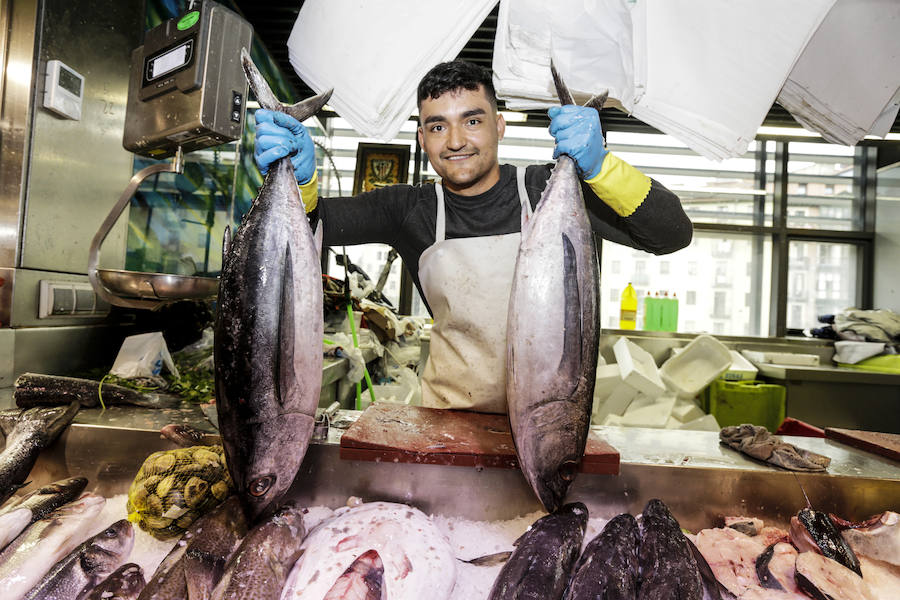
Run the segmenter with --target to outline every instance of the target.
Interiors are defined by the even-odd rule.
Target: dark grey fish
[[[16,405],[25,408],[34,406],[67,404],[71,402],[78,402],[82,408],[90,408],[101,406],[100,397],[102,393],[103,404],[107,406],[114,405],[132,405],[150,408],[174,408],[180,406],[181,399],[173,395],[140,392],[130,388],[114,384],[79,378],[30,373],[24,373],[16,379],[14,394]]]
[[[626,513],[617,516],[608,522],[602,531],[585,548],[576,565],[565,596],[565,600],[635,600],[639,584],[638,550],[640,539],[638,524],[632,515]]]
[[[289,157],[283,158],[271,167],[257,196],[225,252],[219,290],[214,346],[216,405],[227,463],[238,494],[252,520],[286,493],[298,471],[311,438],[321,389],[323,310],[320,255],[321,237],[316,240],[306,217]],[[263,108],[285,112],[302,121],[317,112],[330,97],[330,91],[288,108],[278,101],[244,49],[240,55],[251,88]]]
[[[208,599],[214,587],[223,574],[225,563],[247,531],[247,525],[244,513],[236,496],[231,496],[213,510],[196,520],[162,562],[140,594],[140,600],[172,600],[188,598],[195,600]]]
[[[291,505],[285,505],[276,510],[273,515],[265,519],[250,531],[229,560],[224,575],[212,595],[213,600],[277,600],[280,596],[288,575],[302,552],[301,545],[306,533],[301,510]]]
[[[14,499],[0,510],[0,549],[2,549],[29,525],[45,517],[55,509],[75,499],[83,490],[87,483],[87,479],[82,477],[76,477],[55,482],[37,489],[20,498]]]
[[[500,571],[489,596],[489,600],[512,600],[516,599],[559,600],[563,596],[572,568],[579,555],[588,517],[588,510],[583,503],[565,504],[556,512],[538,519],[518,541],[518,545],[509,560]]]
[[[0,456],[0,503],[4,502],[20,488],[31,470],[41,451],[55,440],[73,419],[79,408],[77,402],[70,405],[50,408],[34,408],[22,411],[15,425],[8,435],[5,448]]]
[[[500,565],[506,563],[512,555],[512,551],[504,551],[481,556],[471,559],[464,560],[460,559],[461,561],[475,566],[484,567],[491,567]]]
[[[130,522],[124,519],[114,523],[109,527],[81,544],[64,558],[55,564],[39,583],[25,596],[25,600],[82,600],[98,584],[108,577],[111,573],[125,562],[132,549],[134,541],[134,532]]]
[[[136,600],[146,584],[142,567],[132,563],[127,563],[118,569],[92,590],[85,600]]]
[[[641,575],[641,584],[637,599],[642,600],[702,600],[704,596],[704,586],[694,557],[677,521],[662,501],[654,499],[649,501],[643,512],[640,522],[641,542],[638,555]]]
[[[800,551],[809,550],[816,551],[827,557],[836,561],[861,576],[861,567],[858,559],[850,546],[837,529],[829,516],[825,513],[807,508],[800,510],[797,516],[791,519],[790,535],[793,543]]]
[[[170,424],[161,428],[160,432],[161,436],[173,442],[182,447],[190,447],[205,444],[205,432],[188,425],[178,424]]]
[[[595,243],[574,162],[568,155],[561,155],[532,217],[527,221],[523,210],[522,234],[511,292],[508,318],[507,395],[511,431],[520,466],[527,480],[546,509],[551,513],[561,505],[584,453],[590,421],[599,337],[598,316],[599,271]],[[560,102],[571,105],[572,97],[553,69]]]

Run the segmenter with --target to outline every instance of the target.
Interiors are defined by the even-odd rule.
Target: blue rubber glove
[[[308,184],[316,170],[314,144],[305,127],[291,116],[285,113],[263,109],[259,109],[255,111],[256,135],[254,158],[257,166],[263,174],[267,173],[272,164],[283,157],[290,156],[296,178],[299,184]]]
[[[549,131],[556,141],[553,158],[557,158],[562,154],[566,154],[574,159],[583,179],[587,180],[596,176],[600,171],[607,152],[597,109],[573,105],[551,107],[548,112],[551,121]]]

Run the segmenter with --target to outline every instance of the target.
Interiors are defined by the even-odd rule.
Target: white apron
[[[419,260],[419,279],[427,301],[433,313],[434,323],[430,338],[430,352],[422,378],[422,400],[424,407],[465,409],[481,412],[506,414],[506,387],[507,323],[509,299],[521,236],[519,232],[499,235],[445,240],[445,207],[442,184],[435,186],[437,201],[435,243],[423,252]],[[532,210],[525,187],[525,167],[516,169],[520,204],[530,218]]]

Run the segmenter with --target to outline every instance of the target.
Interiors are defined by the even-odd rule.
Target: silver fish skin
[[[139,600],[208,600],[215,585],[222,576],[226,562],[247,531],[246,519],[237,496],[231,496],[217,507],[194,522],[162,562],[140,593]]]
[[[294,564],[302,552],[301,547],[306,532],[301,510],[291,505],[284,505],[250,531],[229,560],[224,575],[211,596],[213,600],[277,600],[281,595],[283,587]]]
[[[32,511],[26,508],[15,508],[0,515],[0,549],[4,548],[32,523]]]
[[[538,519],[519,540],[517,547],[498,575],[489,596],[489,600],[561,600],[572,570],[580,551],[588,518],[588,510],[583,503],[565,504],[559,511]]]
[[[85,600],[135,600],[146,584],[143,570],[138,564],[128,563],[118,569],[97,586],[86,596]]]
[[[53,565],[68,554],[88,536],[93,523],[105,504],[105,498],[88,492],[77,500],[58,508],[45,518],[32,524],[0,553],[0,597],[4,600],[20,600],[37,584]]]
[[[22,411],[16,420],[15,424],[7,436],[5,448],[0,456],[0,505],[19,489],[30,472],[43,448],[49,446],[70,423],[79,409],[79,405],[73,402],[67,406],[60,406],[49,408],[33,408]]]
[[[282,158],[271,167],[257,196],[224,254],[214,338],[216,405],[228,468],[248,516],[252,521],[277,502],[289,488],[300,467],[312,435],[321,386],[323,310],[320,255],[321,237],[316,240],[305,213],[289,157]],[[278,101],[244,49],[241,59],[250,84],[262,108],[285,112],[302,121],[316,112],[330,98],[330,91],[288,108]]]
[[[32,522],[44,518],[55,509],[77,498],[87,485],[87,477],[73,477],[54,482],[38,488],[19,498],[17,502],[6,505],[0,512],[0,517],[10,511],[25,508],[32,512]]]
[[[81,544],[64,558],[55,564],[39,583],[25,596],[25,600],[82,600],[95,587],[126,561],[134,545],[134,532],[130,522],[123,518]]]
[[[507,385],[506,389],[511,430],[520,466],[527,480],[548,512],[553,512],[560,507],[584,453],[590,423],[599,336],[599,271],[595,243],[574,161],[563,154],[555,166],[532,217],[526,220],[523,212],[522,235],[510,297],[508,321]],[[560,80],[560,98],[572,98]]]

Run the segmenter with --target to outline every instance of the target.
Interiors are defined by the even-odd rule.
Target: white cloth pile
[[[883,137],[888,133],[900,109],[900,3],[895,0],[838,0],[835,4],[802,53],[778,96],[778,102],[785,108],[806,128],[819,133],[827,140],[844,145],[854,145],[867,134]]]
[[[625,0],[560,0],[550,3],[540,0],[501,0],[493,59],[494,83],[499,97],[504,99],[508,108],[518,110],[546,108],[558,103],[550,72],[551,59],[577,101],[584,102],[594,95],[609,90],[609,103],[619,105],[629,112],[632,108],[633,86],[631,15]]]
[[[416,87],[421,78],[436,64],[456,57],[478,27],[496,4],[495,0],[314,0],[307,0],[302,6],[288,41],[290,62],[301,78],[317,92],[335,88],[329,104],[360,133],[368,137],[389,140],[395,138],[403,123],[413,114],[416,104]]]
[[[746,151],[798,57],[835,0],[807,0],[803,2],[785,2],[781,0],[740,0],[724,3],[719,0],[642,0],[636,4],[632,16],[634,27],[635,101],[633,113],[635,117],[677,138],[703,156],[719,160],[740,155]]]

